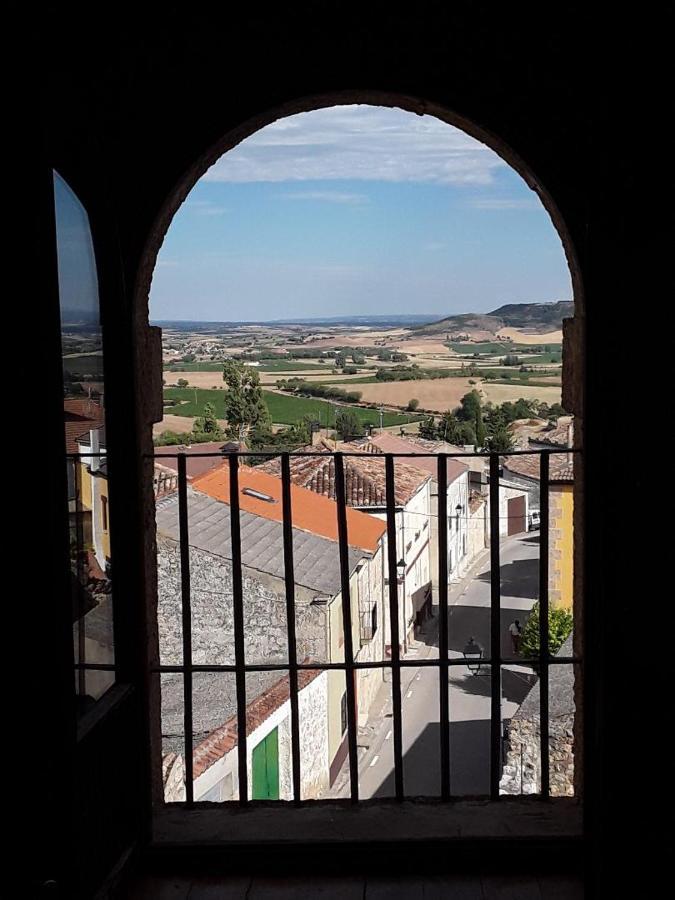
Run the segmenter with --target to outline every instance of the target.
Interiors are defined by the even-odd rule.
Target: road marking
[[[377,763],[379,759],[379,755],[376,755],[372,760],[370,764],[369,763],[369,767],[372,767]]]
[[[407,694],[406,693],[406,698],[408,698],[412,697],[412,690],[409,690]]]
[[[385,740],[389,740],[391,738],[392,732],[393,731],[389,730],[386,735],[385,738]]]

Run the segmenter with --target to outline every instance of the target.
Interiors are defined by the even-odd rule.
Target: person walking
[[[511,638],[512,648],[515,655],[519,652],[522,633],[522,627],[519,620],[515,619],[509,626],[509,631]]]

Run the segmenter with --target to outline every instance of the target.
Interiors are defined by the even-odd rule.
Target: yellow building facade
[[[557,607],[571,610],[573,602],[573,483],[570,479],[563,481],[551,481],[549,497],[549,601],[551,608]]]

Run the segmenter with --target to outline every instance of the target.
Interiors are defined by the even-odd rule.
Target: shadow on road
[[[484,795],[489,794],[490,736],[490,721],[462,721],[450,724],[450,770],[451,792],[453,796]],[[406,797],[440,797],[440,724],[430,723],[403,756],[404,793]],[[395,780],[393,770],[377,788],[372,796],[382,798],[395,796]]]
[[[500,567],[501,597],[522,597],[528,599],[536,599],[539,573],[539,559],[517,559],[505,564]],[[491,577],[490,570],[479,574],[475,579],[490,584]]]

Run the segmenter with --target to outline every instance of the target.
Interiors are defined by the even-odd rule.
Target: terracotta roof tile
[[[263,471],[258,467],[239,466],[240,509],[280,523],[283,519],[281,478]],[[292,483],[291,490],[292,519],[294,527],[334,541],[338,540],[336,503],[327,496],[321,496],[322,492],[316,492]],[[386,531],[385,523],[355,509],[347,509],[348,545],[372,552],[376,551],[379,542]],[[229,466],[226,460],[217,468],[193,480],[193,488],[225,503],[230,503]],[[247,493],[247,488],[273,498],[275,502],[270,502]]]
[[[362,456],[344,456],[346,502],[350,507],[382,507],[386,506],[385,461],[377,455],[363,452],[363,448],[356,444],[345,443],[339,448],[349,452],[358,451]],[[318,446],[302,448],[299,452],[309,452],[326,454],[326,456],[291,456],[291,477],[295,484],[330,498],[335,499],[335,468],[333,447],[323,444]],[[404,507],[430,478],[429,474],[405,463],[397,462],[395,469],[395,503],[397,507]],[[280,459],[273,459],[258,468],[270,474],[280,474]]]
[[[522,476],[531,478],[538,481],[540,476],[540,459],[539,455],[526,456],[518,456],[502,457],[502,463],[505,470]],[[567,454],[552,454],[550,458],[549,477],[550,482],[574,481],[573,464],[573,459]]]
[[[443,442],[427,442],[431,445],[428,450],[421,445],[396,436],[389,433],[384,432],[371,438],[370,442],[363,447],[366,452],[403,453],[417,452],[422,453],[427,452],[434,453],[449,452]],[[438,468],[437,460],[428,456],[422,456],[418,459],[407,458],[403,461],[408,465],[430,474],[433,478],[437,478]],[[469,467],[459,460],[452,458],[447,460],[447,472],[448,484],[450,484],[469,471]]]
[[[79,453],[78,439],[93,429],[100,428],[104,425],[104,412],[100,404],[89,398],[66,398],[64,402],[64,422],[66,441],[66,452],[70,454]]]
[[[237,746],[238,742],[237,729],[237,718],[236,713],[221,726],[213,731],[193,749],[193,765],[194,777],[197,778],[220,759]],[[289,676],[285,676],[249,703],[246,708],[246,736],[250,736],[269,716],[283,705],[289,697]],[[321,670],[299,670],[298,675],[298,691],[302,690],[321,674]]]

